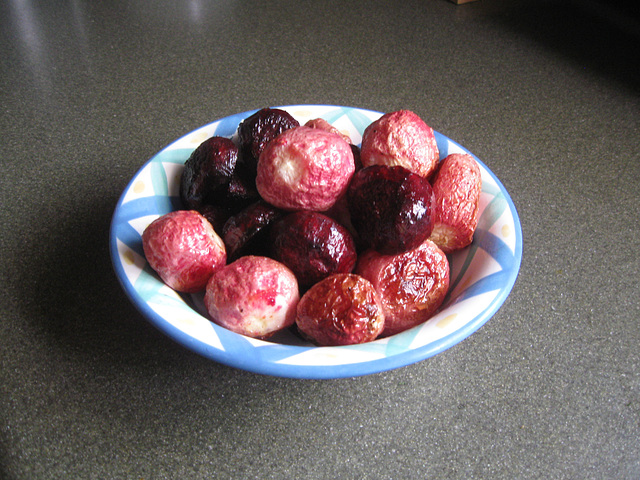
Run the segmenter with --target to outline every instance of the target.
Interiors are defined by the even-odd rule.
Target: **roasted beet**
[[[339,224],[335,220],[317,212],[299,211],[288,215],[278,221],[271,230],[271,241],[274,257],[286,265],[293,271],[302,287],[308,287],[334,273],[350,273],[354,267],[357,260],[354,240],[346,228]]]
[[[269,142],[286,130],[300,125],[298,121],[287,112],[281,109],[269,108],[263,108],[247,118],[240,123],[237,130],[243,166],[249,176],[255,176],[257,166],[257,162],[261,153]]]
[[[181,177],[180,190],[180,197],[184,207],[188,209],[197,209],[203,205],[216,203],[216,196],[222,195],[234,174],[238,158],[238,148],[229,138],[214,136],[204,141],[194,150],[189,158],[185,163],[185,167]]]
[[[352,224],[358,234],[360,240],[365,247],[370,247],[384,254],[397,254],[417,247],[431,234],[433,227],[434,196],[431,186],[427,180],[403,167],[397,166],[374,165],[357,171],[348,190],[348,203]]]
[[[413,250],[397,255],[382,255],[377,252],[370,250],[361,255],[355,271],[371,282],[380,297],[385,315],[385,328],[382,335],[387,336],[399,333],[427,321],[441,305],[449,287],[450,276],[448,260],[444,252],[431,241],[427,240],[422,244]]]
[[[224,225],[222,232],[222,236],[226,246],[227,254],[230,260],[234,260],[241,256],[249,254],[260,255],[267,252],[267,248],[268,230],[272,223],[281,217],[284,212],[274,207],[263,200],[259,200],[228,219]]]
[[[197,211],[205,217],[211,224],[218,235],[222,236],[223,229],[224,225],[229,218],[232,214],[229,209],[221,205],[212,205],[208,204],[200,207]]]
[[[351,144],[350,145],[354,159],[355,169],[356,171],[362,169],[363,167],[361,159],[361,149],[358,145]]]
[[[261,198],[260,197],[255,186],[255,177],[250,177],[246,175],[238,168],[230,180],[228,185],[214,201],[225,204],[236,212]]]
[[[384,330],[384,314],[379,298],[372,284],[362,277],[354,274],[334,274],[316,284],[303,295],[298,304],[297,308],[296,325],[303,336],[314,343],[321,346],[331,346],[357,344],[372,341]]]
[[[226,254],[225,247],[221,239],[215,232],[212,226],[202,215],[195,211],[179,210],[164,215],[155,220],[143,231],[142,238],[143,249],[147,260],[152,269],[156,271],[162,280],[170,287],[177,291],[190,293],[203,290],[212,274],[226,263]]]

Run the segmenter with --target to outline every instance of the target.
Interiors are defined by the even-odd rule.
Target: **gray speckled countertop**
[[[638,20],[594,3],[482,0],[458,6],[445,0],[346,2],[289,1],[253,2],[186,0],[113,2],[9,0],[0,4],[0,157],[1,161],[0,478],[10,480],[61,479],[304,479],[541,479],[640,479],[640,187],[640,78],[632,66],[640,64]],[[518,209],[524,235],[521,271],[511,294],[493,318],[469,338],[430,359],[399,369],[363,377],[324,381],[274,378],[236,370],[198,356],[158,332],[134,308],[118,285],[108,253],[109,222],[120,194],[139,167],[158,150],[185,133],[223,116],[264,106],[302,103],[347,105],[383,111],[411,108],[439,131],[473,151],[503,182]]]

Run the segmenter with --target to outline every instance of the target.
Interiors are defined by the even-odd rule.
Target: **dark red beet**
[[[358,145],[350,144],[351,149],[354,157],[355,169],[357,171],[363,168],[362,162],[361,159],[361,149]]]
[[[228,219],[223,228],[222,238],[225,244],[228,258],[233,261],[241,256],[250,254],[257,255],[262,255],[268,252],[268,248],[267,243],[269,227],[283,215],[283,212],[262,200],[259,200]]]
[[[240,123],[237,130],[241,155],[243,164],[248,176],[255,177],[258,158],[268,143],[282,132],[289,129],[300,125],[298,121],[287,112],[281,109],[263,108],[244,120]]]
[[[426,179],[400,166],[373,165],[359,170],[354,176],[348,191],[348,205],[352,223],[364,247],[369,247],[386,254],[395,254],[404,252],[416,247],[429,237],[433,229],[434,195],[430,184]]]
[[[225,205],[233,211],[237,212],[260,199],[259,193],[257,191],[255,185],[255,179],[242,174],[239,167],[228,184],[218,197],[212,200],[216,202]]]
[[[229,138],[216,136],[206,140],[195,149],[185,163],[185,167],[181,177],[180,190],[180,197],[184,207],[188,209],[197,209],[203,205],[214,203],[214,199],[223,192],[234,174],[238,157],[238,148]]]
[[[308,287],[334,273],[348,273],[352,271],[357,260],[355,244],[351,235],[346,228],[327,216],[316,212],[300,211],[288,215],[278,221],[271,230],[271,241],[274,257],[292,270],[302,287]]]
[[[222,206],[218,205],[202,205],[197,211],[205,217],[211,224],[218,235],[222,236],[223,229],[224,225],[231,215],[231,212],[226,208]]]

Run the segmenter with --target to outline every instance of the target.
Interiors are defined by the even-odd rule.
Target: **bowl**
[[[203,126],[174,141],[148,160],[132,178],[117,203],[110,228],[110,252],[115,273],[127,296],[147,320],[178,343],[216,362],[255,373],[292,378],[325,379],[361,376],[394,369],[425,360],[455,345],[476,331],[491,318],[504,302],[513,287],[521,264],[522,248],[522,231],[517,211],[506,189],[486,165],[465,148],[438,132],[434,132],[442,160],[449,153],[470,153],[480,165],[482,178],[479,223],[471,246],[450,255],[450,289],[440,310],[427,322],[396,335],[363,344],[333,347],[313,346],[287,330],[267,340],[252,339],[225,329],[208,320],[202,294],[179,294],[165,285],[146,262],[142,247],[141,234],[149,223],[160,216],[180,207],[179,185],[184,163],[201,142],[214,135],[233,137],[240,122],[258,110],[251,110],[223,118]],[[288,111],[302,124],[311,119],[320,117],[351,136],[353,144],[360,144],[363,130],[383,113],[358,108],[328,105],[295,105],[275,107]]]

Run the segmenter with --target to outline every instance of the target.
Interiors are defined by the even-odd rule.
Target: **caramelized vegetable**
[[[384,316],[382,306],[373,285],[367,280],[355,274],[334,274],[316,284],[303,295],[298,304],[296,322],[299,330],[303,336],[318,345],[325,346],[331,346],[355,344],[372,341],[381,333],[384,327]]]

